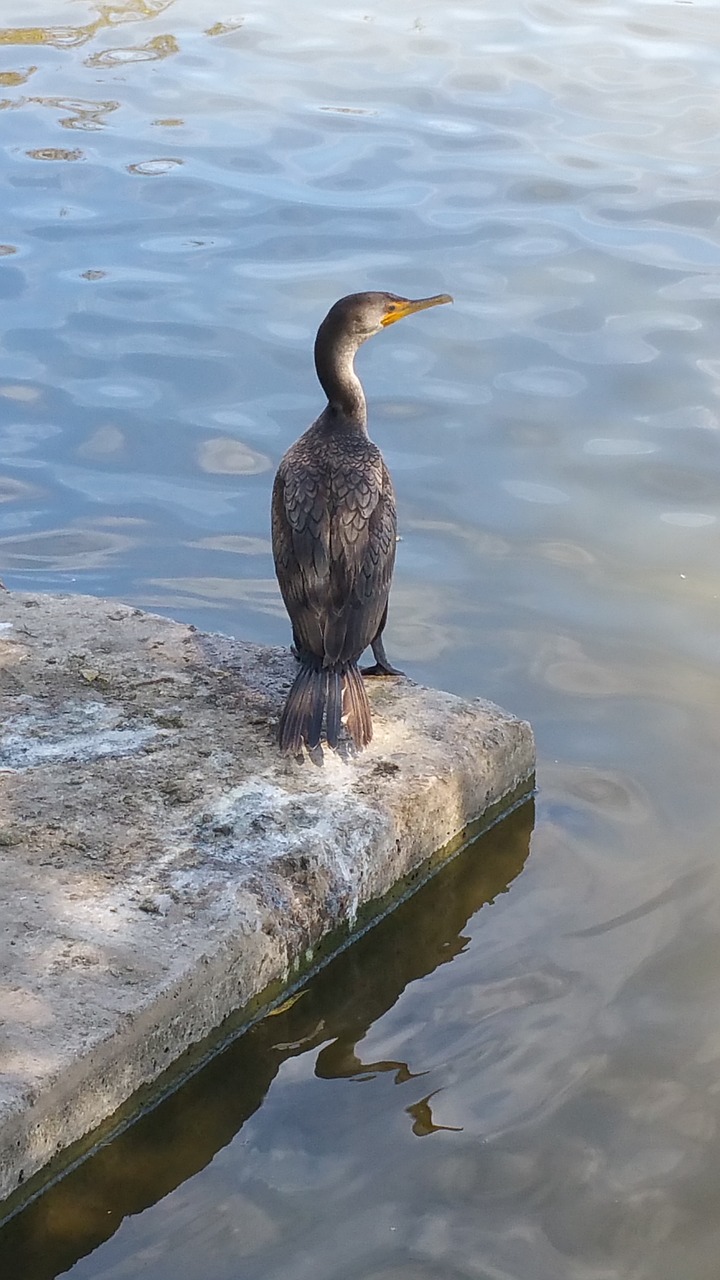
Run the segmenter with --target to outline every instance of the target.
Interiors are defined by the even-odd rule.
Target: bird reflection
[[[413,1119],[412,1131],[415,1136],[423,1137],[439,1131],[462,1132],[462,1127],[434,1124],[429,1100],[442,1090],[436,1090],[405,1110]]]

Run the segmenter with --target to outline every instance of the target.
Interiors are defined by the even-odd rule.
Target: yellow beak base
[[[453,302],[452,295],[443,294],[417,300],[402,299],[391,304],[381,322],[382,326],[386,327],[411,314],[435,306]]]

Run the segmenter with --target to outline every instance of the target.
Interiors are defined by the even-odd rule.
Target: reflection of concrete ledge
[[[154,1080],[186,1049],[271,986],[276,997],[322,956],[344,928],[458,835],[466,825],[531,790],[535,750],[530,727],[493,706],[396,681],[369,682],[376,737],[365,754],[346,764],[331,754],[323,769],[277,756],[274,724],[295,663],[287,652],[228,640],[118,604],[86,597],[1,594],[0,601],[0,1198],[5,1197],[76,1140],[110,1116],[138,1087]]]

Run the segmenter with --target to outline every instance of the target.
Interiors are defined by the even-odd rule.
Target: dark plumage
[[[275,478],[272,501],[272,540],[277,578],[293,628],[293,640],[300,667],[280,718],[279,747],[289,754],[318,747],[324,722],[327,745],[337,746],[342,722],[359,750],[372,739],[372,722],[367,694],[357,663],[364,649],[371,645],[377,663],[367,674],[398,674],[386,659],[382,639],[395,556],[396,514],[393,486],[379,449],[368,437],[365,395],[354,369],[354,355],[363,342],[384,327],[416,311],[453,300],[447,295],[412,301],[389,293],[371,292],[346,296],[334,304],[319,328],[315,344],[315,367],[329,403],[311,426],[282,458]]]

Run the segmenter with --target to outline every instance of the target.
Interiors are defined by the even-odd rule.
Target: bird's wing
[[[391,481],[379,451],[374,451],[372,458],[364,458],[362,465],[347,464],[340,475],[333,475],[334,512],[331,527],[329,564],[330,588],[324,635],[325,658],[330,661],[355,661],[377,634],[387,602],[395,555],[396,531],[395,499]]]
[[[324,653],[322,630],[322,618],[328,591],[329,529],[327,499],[323,477],[317,468],[306,465],[296,459],[283,459],[275,477],[272,500],[272,542],[277,578],[292,623],[295,642],[302,649],[321,657]]]

